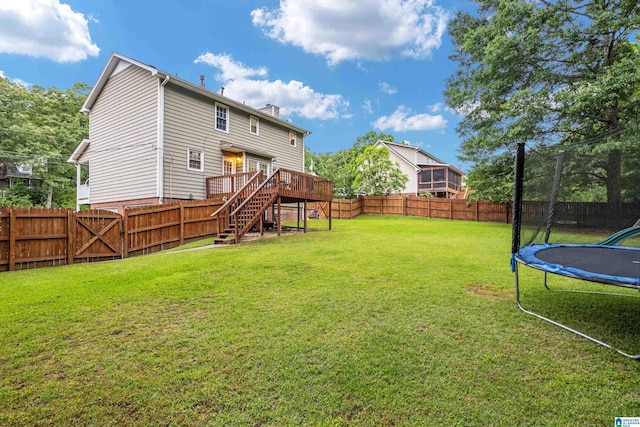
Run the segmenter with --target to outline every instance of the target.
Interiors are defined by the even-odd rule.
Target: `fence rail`
[[[154,252],[175,247],[191,240],[216,235],[216,220],[209,215],[222,204],[217,199],[128,209],[123,216],[112,212],[99,210],[74,212],[70,209],[12,208],[0,208],[0,271],[9,271],[121,258]]]
[[[362,214],[397,215],[484,222],[497,222],[510,223],[512,219],[511,203],[495,203],[491,202],[455,199],[433,198],[414,196],[395,195],[393,196],[365,196],[354,199],[333,199],[331,212],[334,219],[350,219]],[[640,217],[640,203],[624,203],[619,215],[612,217],[609,206],[605,203],[577,202],[559,202],[555,208],[555,220],[561,224],[569,224],[576,228],[594,229],[601,228],[612,230],[625,228],[635,223]],[[548,202],[524,201],[522,219],[524,223],[532,223],[539,224],[546,219],[546,213],[548,209]],[[307,210],[307,215],[317,210],[318,218],[325,218],[326,210],[318,209],[327,205],[309,203]]]
[[[334,219],[351,219],[362,214],[374,214],[407,216],[488,222],[511,222],[510,204],[454,199],[430,198],[415,196],[394,195],[392,196],[364,196],[353,199],[333,199],[331,214]],[[308,210],[317,210],[319,204],[309,204]],[[324,219],[323,210],[319,210],[319,217]]]
[[[129,209],[122,216],[108,211],[86,211],[74,212],[70,209],[16,208],[0,208],[0,271],[17,270],[120,258],[149,253],[171,248],[195,239],[217,235],[217,220],[209,215],[223,205],[220,200],[210,199]],[[330,202],[307,203],[306,216],[325,219],[330,210],[333,219],[350,219],[362,214],[401,215],[443,219],[509,223],[512,218],[511,205],[479,201],[402,196],[366,197],[347,200],[335,199]],[[625,228],[636,222],[640,216],[640,203],[623,204],[620,216],[612,219],[606,203],[571,203],[563,202],[556,207],[556,219],[577,228]],[[546,209],[545,202],[523,202],[523,222],[539,222]]]

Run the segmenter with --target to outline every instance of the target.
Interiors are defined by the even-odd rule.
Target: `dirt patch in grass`
[[[506,300],[514,298],[514,292],[510,289],[506,289],[498,286],[494,284],[486,283],[473,283],[464,287],[466,292],[470,294],[475,295],[486,297],[492,299]]]

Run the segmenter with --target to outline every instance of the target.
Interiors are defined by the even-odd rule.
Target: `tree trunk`
[[[47,195],[46,208],[51,208],[52,204],[53,192],[53,186],[51,185],[49,185],[47,191]]]

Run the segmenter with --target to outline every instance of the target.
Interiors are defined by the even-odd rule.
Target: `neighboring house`
[[[304,171],[304,139],[310,132],[279,118],[279,108],[271,104],[259,110],[204,88],[203,76],[199,86],[151,66],[119,54],[113,53],[81,109],[89,118],[89,137],[80,143],[68,161],[77,165],[78,205],[88,204],[93,208],[106,209],[123,213],[125,208],[186,200],[206,198],[206,177],[262,170],[268,175],[278,168]]]
[[[375,147],[383,147],[388,150],[392,161],[397,163],[409,179],[402,194],[418,195],[429,193],[436,197],[449,198],[458,198],[463,195],[464,173],[460,170],[443,162],[420,148],[408,145],[378,140]]]
[[[28,165],[19,165],[9,161],[0,160],[0,197],[4,197],[5,192],[17,184],[21,184],[28,188],[32,187],[39,186],[41,182],[41,178],[39,176],[33,175],[32,167]]]

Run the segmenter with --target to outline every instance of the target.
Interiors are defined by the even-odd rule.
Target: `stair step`
[[[217,245],[228,245],[235,244],[235,238],[231,239],[220,239],[216,238],[215,240],[214,238],[214,244]]]

